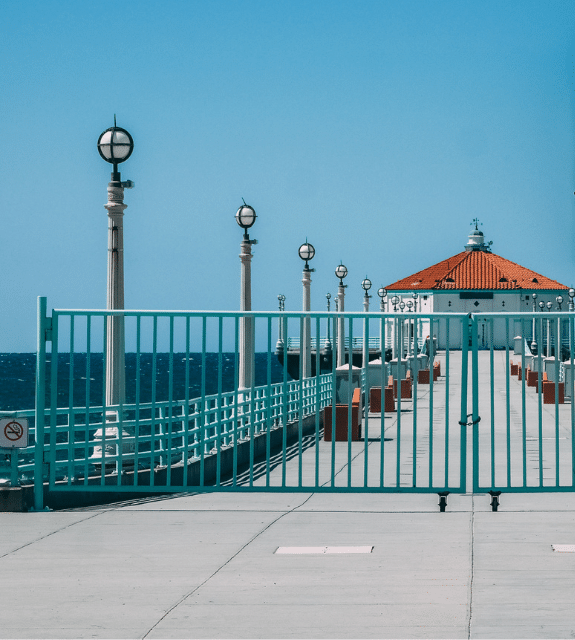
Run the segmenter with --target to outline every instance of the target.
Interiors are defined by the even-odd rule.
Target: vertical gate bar
[[[446,318],[445,320],[446,338],[446,348],[445,352],[446,356],[445,373],[446,381],[445,402],[446,406],[445,413],[445,469],[444,473],[445,481],[445,487],[449,487],[449,471],[450,467],[449,462],[450,423],[449,416],[449,403],[450,381],[450,352],[451,348],[450,341],[450,319]],[[430,366],[430,379],[433,373]]]
[[[288,323],[289,319],[285,317],[282,323],[282,330],[283,332],[282,339],[284,346],[283,380],[282,399],[282,488],[286,486],[287,444],[288,407],[289,401],[289,392],[287,379],[288,363],[288,356],[289,358],[287,337],[288,329]]]
[[[570,386],[571,412],[571,467],[572,471],[571,478],[571,487],[575,486],[575,374],[574,366],[575,362],[575,325],[573,312],[569,313],[569,331],[570,377]]]
[[[248,430],[250,441],[249,440],[250,451],[250,487],[253,487],[254,473],[253,475],[254,459],[255,452],[254,448],[257,424],[256,423],[256,407],[255,398],[256,394],[255,387],[255,373],[254,371],[251,377],[250,395],[249,430]],[[256,318],[252,316],[251,323],[251,349],[255,352],[255,340]],[[252,363],[255,362],[255,353],[252,353]]]
[[[136,487],[139,483],[139,477],[138,473],[139,465],[139,450],[140,428],[140,412],[141,390],[141,315],[136,315],[136,361],[135,400],[135,433],[134,456],[134,484]]]
[[[217,402],[216,425],[216,486],[220,488],[221,480],[221,454],[223,399],[222,393],[223,391],[223,373],[222,369],[223,365],[223,316],[218,317],[218,373]]]
[[[473,449],[472,462],[473,467],[472,472],[474,491],[479,488],[479,467],[480,463],[479,448],[479,430],[478,426],[479,414],[479,383],[478,360],[478,328],[477,319],[474,315],[470,314],[470,320],[467,324],[471,334],[472,362],[472,445]],[[467,424],[465,424],[463,441],[465,444],[465,462],[462,467],[466,475],[467,469]],[[469,338],[466,341],[466,349],[468,352],[469,346]],[[466,422],[468,418],[462,418],[462,422]],[[465,370],[467,373],[467,357],[466,362]],[[465,397],[467,397],[467,390],[465,390]],[[462,488],[466,490],[466,484]]]
[[[319,485],[319,438],[320,424],[321,400],[321,382],[321,368],[320,345],[320,318],[316,317],[316,334],[315,383],[316,387],[315,404],[315,466],[314,485],[317,489]],[[329,318],[326,319],[326,324],[329,323]]]
[[[382,363],[380,384],[381,392],[380,405],[381,403],[380,424],[380,488],[383,488],[384,484],[384,462],[385,420],[385,389],[386,383],[385,379],[386,365],[385,353],[386,349],[386,332],[387,326],[385,316],[382,315],[380,319],[380,329],[381,343],[380,347],[381,351],[381,357]]]
[[[491,453],[490,457],[491,471],[491,487],[495,487],[495,400],[494,377],[494,352],[493,335],[494,329],[493,322],[493,318],[489,318],[488,323],[490,334],[490,408],[491,417],[490,424],[490,443]]]
[[[508,315],[506,318],[506,397],[506,476],[507,487],[511,487],[511,451],[510,402],[510,364],[509,341],[510,340],[509,323],[510,319]]]
[[[349,357],[348,364],[347,415],[347,472],[347,486],[349,489],[352,485],[352,468],[352,446],[351,442],[352,430],[352,415],[353,383],[352,379],[353,357],[353,319],[350,315],[349,320],[349,338],[348,349]],[[335,432],[332,437],[335,439]]]
[[[70,314],[69,356],[68,406],[68,444],[67,484],[70,485],[74,475],[74,469],[73,460],[75,457],[74,453],[75,431],[75,418],[73,409],[74,405],[73,397],[74,389],[74,342],[75,316]]]
[[[150,486],[154,486],[155,482],[155,470],[156,426],[156,391],[157,369],[157,325],[158,317],[155,313],[153,316],[152,349],[152,369],[151,392],[151,417],[150,440]]]
[[[396,384],[394,379],[394,385],[397,384],[397,417],[396,426],[397,436],[396,459],[396,487],[400,487],[400,465],[401,443],[401,413],[402,409],[401,392],[401,386],[403,346],[403,318],[396,316],[396,350],[397,356],[396,373],[397,379]]]
[[[305,320],[303,316],[300,316],[300,340],[299,363],[299,374],[298,397],[298,483],[298,487],[302,487],[302,424],[303,402],[304,384],[305,384],[303,376],[304,369],[303,362],[303,349],[305,336],[304,329],[304,324]]]
[[[88,485],[89,465],[88,467],[90,432],[89,426],[90,422],[90,417],[91,377],[91,324],[92,316],[87,312],[86,317],[86,367],[85,371],[86,383],[86,401],[85,422],[84,445],[84,485]]]
[[[428,463],[429,467],[428,472],[428,479],[429,487],[433,487],[433,448],[434,444],[433,429],[434,399],[434,391],[435,389],[433,371],[433,367],[435,356],[434,338],[436,322],[432,317],[430,325],[430,351],[431,355],[430,366],[430,386],[429,390],[430,394],[429,405],[429,454]],[[439,325],[438,327],[438,336],[439,334]]]
[[[556,463],[556,486],[558,487],[560,483],[559,470],[559,386],[559,359],[561,358],[560,327],[560,318],[557,316],[557,323],[552,323],[554,334],[555,351],[554,368],[554,378],[555,382],[554,386],[555,392],[555,400],[554,404],[555,408],[555,441]]]
[[[239,317],[234,317],[234,348],[235,352],[234,357],[234,411],[233,436],[233,473],[232,486],[237,487],[238,465],[238,461],[237,454],[239,441],[240,423],[241,417],[238,404],[239,400],[238,388],[239,386]]]
[[[174,357],[174,316],[170,314],[169,323],[169,349],[168,396],[168,442],[166,483],[168,487],[171,487],[172,481],[172,477],[171,473],[172,469],[172,455],[173,439],[172,435],[173,431],[173,403]]]
[[[272,398],[271,365],[272,343],[272,316],[268,316],[267,329],[268,338],[267,349],[267,378],[266,401],[266,487],[270,487],[270,480],[271,466],[270,462],[271,458],[271,440],[272,418]]]
[[[413,407],[412,424],[413,437],[412,454],[413,459],[412,472],[412,484],[415,488],[417,485],[417,402],[418,388],[419,366],[417,347],[418,342],[417,337],[417,321],[413,325],[413,349],[412,353],[414,366],[413,369],[413,398],[412,403]]]
[[[521,378],[522,418],[522,460],[523,482],[523,487],[527,487],[527,466],[526,435],[526,386],[525,347],[526,340],[525,337],[526,332],[525,327],[526,327],[525,320],[522,321],[521,344],[521,366],[522,374]],[[533,340],[535,340],[535,325],[533,322]]]
[[[332,399],[331,404],[332,408],[331,423],[331,430],[330,457],[331,461],[330,476],[330,481],[331,487],[335,487],[335,444],[336,422],[337,391],[337,360],[339,356],[334,349],[332,353]],[[334,338],[334,345],[339,345],[338,340],[336,337],[339,326],[339,321],[334,318],[333,322]],[[342,319],[342,328],[345,328],[344,319]],[[324,425],[324,433],[328,426]],[[345,356],[341,359],[345,362]]]
[[[537,378],[538,382],[538,428],[539,450],[539,486],[543,487],[543,433],[542,422],[543,418],[542,413],[542,351],[544,343],[543,340],[544,336],[543,331],[543,316],[539,320],[539,343],[540,347],[538,350],[538,374]]]
[[[34,510],[39,511],[44,509],[43,498],[43,475],[44,459],[45,407],[46,381],[46,334],[48,322],[46,313],[47,307],[47,297],[38,296],[37,301],[37,350],[35,391],[35,437],[34,460]],[[50,405],[51,415],[54,410]],[[53,360],[53,354],[50,359]]]
[[[183,414],[184,424],[182,429],[184,436],[184,451],[182,456],[183,474],[183,487],[188,487],[188,475],[189,461],[190,429],[189,414],[190,404],[190,395],[189,391],[190,387],[190,316],[186,314],[185,321],[185,380],[184,401]]]
[[[201,360],[202,364],[201,371],[201,404],[198,418],[199,422],[200,461],[200,477],[199,486],[204,487],[205,462],[206,444],[206,344],[207,322],[207,318],[204,313],[202,316],[202,347]]]
[[[103,349],[102,360],[103,364],[102,373],[102,392],[103,396],[102,403],[102,425],[101,456],[100,481],[101,486],[104,486],[105,482],[106,451],[107,447],[106,443],[107,439],[107,411],[106,388],[107,356],[107,348],[108,336],[107,327],[109,315],[104,316],[103,331]]]
[[[364,487],[368,487],[368,466],[369,462],[368,458],[369,436],[368,437],[369,432],[368,428],[369,424],[368,414],[369,408],[369,330],[369,319],[366,315],[364,319],[364,338],[363,353],[366,354],[366,362],[363,363],[364,379],[364,403],[363,401],[365,418],[364,441]],[[358,409],[358,420],[361,421],[360,408],[362,408],[361,400]]]

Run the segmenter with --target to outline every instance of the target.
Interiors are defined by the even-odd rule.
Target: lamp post
[[[369,359],[369,347],[367,339],[367,335],[368,319],[364,317],[363,336],[363,365],[365,369],[368,365]],[[363,304],[365,313],[369,313],[369,301],[371,296],[367,293],[372,286],[372,282],[367,277],[362,281],[361,285],[364,290],[364,295]]]
[[[235,215],[236,222],[244,231],[241,247],[240,259],[241,263],[241,286],[240,311],[251,311],[251,262],[252,258],[251,245],[257,244],[257,240],[249,238],[248,229],[252,227],[257,217],[255,210],[244,202],[239,208]],[[241,317],[240,321],[239,352],[239,389],[247,389],[252,387],[254,383],[254,319],[250,317]]]
[[[546,357],[549,358],[551,357],[551,347],[550,324],[550,319],[548,316],[547,323],[547,350]],[[550,312],[552,308],[553,305],[551,301],[548,301],[546,304],[548,312]]]
[[[108,212],[108,249],[107,272],[107,310],[124,309],[123,216],[127,206],[123,201],[125,188],[132,188],[135,184],[131,181],[122,182],[118,166],[130,157],[133,151],[134,143],[131,135],[124,129],[116,126],[116,120],[114,116],[114,126],[103,132],[99,137],[97,145],[100,156],[114,167],[108,187],[108,203],[104,205]],[[105,393],[107,407],[124,404],[125,399],[125,365],[124,316],[116,315],[107,318],[106,388]],[[117,419],[117,412],[107,412],[106,421],[113,421]]]
[[[533,322],[532,333],[531,352],[535,354],[537,353],[536,330],[536,320],[534,315]],[[536,313],[537,309],[536,304],[537,297],[537,293],[534,292],[532,295],[533,307],[533,313]]]
[[[278,340],[276,346],[276,353],[280,353],[283,352],[285,347],[283,338],[284,334],[284,318],[280,317],[278,320]],[[279,311],[282,312],[285,310],[285,295],[281,294],[277,296],[278,300]]]
[[[397,317],[394,317],[393,322],[392,348],[392,359],[395,359],[397,357],[398,343],[398,321]],[[393,295],[390,301],[393,306],[394,313],[397,313],[397,308],[400,301],[399,295]]]
[[[557,319],[557,344],[555,357],[562,361],[562,320],[559,316]],[[559,312],[563,311],[562,310],[563,296],[559,295],[555,298],[557,303]]]
[[[348,272],[347,268],[341,263],[335,268],[335,275],[339,278],[338,295],[336,302],[336,309],[340,312],[344,312],[344,307],[345,289],[347,285],[343,285],[343,279],[347,276]],[[343,316],[338,317],[337,355],[337,366],[339,367],[344,365],[345,361],[345,320]]]
[[[330,320],[328,315],[327,321],[327,337],[325,345],[326,352],[327,354],[327,351],[331,352],[332,350],[331,346],[330,331]],[[327,311],[329,315],[330,310],[330,307],[331,293],[328,292],[326,295],[327,305]]]
[[[575,289],[571,287],[568,291],[569,299],[569,312],[571,312],[575,311],[575,304],[574,300],[575,296]]]
[[[298,253],[300,258],[305,261],[302,278],[303,288],[303,312],[309,312],[311,304],[310,300],[311,274],[316,269],[310,269],[308,262],[315,256],[315,248],[307,241],[299,247]],[[310,377],[312,372],[311,361],[311,320],[309,316],[305,316],[303,324],[303,338],[302,343],[303,351],[300,347],[300,356],[302,359],[302,378]],[[318,354],[316,345],[316,366]]]
[[[383,363],[385,360],[385,347],[387,328],[387,320],[383,319],[380,324],[380,344],[381,358]],[[380,312],[385,314],[385,299],[387,295],[387,290],[383,287],[378,288],[378,295],[380,298]]]

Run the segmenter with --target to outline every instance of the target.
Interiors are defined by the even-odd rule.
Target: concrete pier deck
[[[489,494],[450,494],[446,513],[439,513],[436,494],[213,493],[139,499],[102,507],[53,512],[0,514],[0,572],[2,587],[0,610],[0,638],[570,638],[575,637],[575,548],[556,551],[552,545],[575,545],[575,493],[503,493],[499,512],[491,511]],[[494,408],[498,415],[505,413],[502,396],[496,394]],[[277,554],[279,547],[300,547],[301,553]],[[360,547],[372,548],[370,553],[349,553]],[[561,426],[561,439],[570,440],[569,432]],[[324,553],[328,546],[348,553]],[[373,434],[380,418],[373,417]]]

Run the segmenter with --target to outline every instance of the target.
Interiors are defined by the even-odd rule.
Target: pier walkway
[[[0,638],[567,638],[575,636],[575,547],[554,550],[554,545],[575,545],[575,493],[503,493],[499,511],[492,512],[488,493],[450,494],[446,513],[440,513],[434,493],[209,493],[138,499],[106,506],[55,512],[0,514],[0,573],[3,585],[0,612]],[[494,442],[515,441],[520,431],[520,382],[510,379],[510,430],[505,419],[508,407],[498,384],[492,400],[488,388],[480,390],[481,433],[490,433],[492,408],[496,416]],[[381,418],[373,415],[369,424],[370,472],[375,474]],[[552,404],[543,407],[542,433],[546,443],[558,432]],[[561,445],[571,446],[570,430],[565,426],[572,406],[566,403],[559,427]],[[391,457],[398,416],[383,419]],[[529,420],[538,409],[536,392],[531,389],[525,399]],[[302,457],[304,477],[312,468],[314,447],[309,445]],[[425,473],[426,440],[418,440],[417,457]],[[495,352],[497,378],[503,377],[504,352]],[[506,456],[496,458],[495,473],[506,475]],[[555,449],[551,447],[546,472],[554,476]],[[480,353],[480,373],[489,369],[489,353]],[[417,400],[423,426],[425,422],[425,393]],[[408,429],[411,402],[404,403],[404,429]],[[441,380],[433,409],[441,416]],[[457,389],[453,398],[446,396],[457,419]],[[527,458],[535,466],[539,458],[528,448]],[[560,453],[560,474],[570,460]],[[487,448],[492,439],[481,434],[479,440]],[[361,464],[355,471],[359,483],[364,476]],[[353,443],[361,454],[364,443]]]

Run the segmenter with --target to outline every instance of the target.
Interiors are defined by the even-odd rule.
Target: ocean
[[[85,406],[88,398],[90,406],[101,406],[103,402],[103,355],[98,353],[73,353],[72,367],[69,353],[59,353],[58,358],[58,380],[57,403],[60,408],[69,406],[70,390],[73,400],[73,406]],[[35,387],[36,353],[2,353],[0,357],[0,411],[8,411],[33,409],[35,405]],[[237,364],[236,353],[222,353],[220,362],[218,353],[206,353],[204,377],[202,375],[202,353],[189,353],[189,399],[202,396],[202,383],[207,395],[217,393],[220,383],[222,392],[234,390]],[[149,353],[139,353],[139,367],[136,353],[126,353],[126,402],[130,404],[136,401],[138,371],[139,375],[139,402],[151,402],[153,389],[153,355]],[[268,365],[272,384],[283,381],[283,369],[274,353],[268,360],[268,353],[255,353],[255,386],[268,384]],[[170,392],[170,353],[157,353],[155,365],[156,394],[155,401],[168,401]],[[186,392],[186,353],[173,353],[172,358],[172,400],[184,400]],[[50,392],[50,354],[48,354],[47,396]]]

